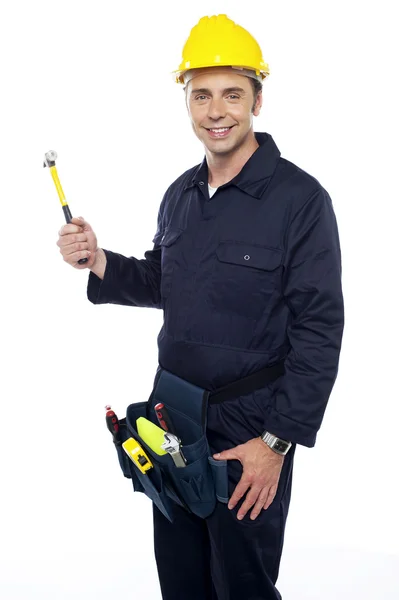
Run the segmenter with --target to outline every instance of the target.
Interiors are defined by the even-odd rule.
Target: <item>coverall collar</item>
[[[266,133],[255,132],[255,136],[259,146],[244,165],[240,172],[230,181],[218,187],[219,189],[230,185],[234,185],[243,191],[256,198],[261,198],[270,178],[273,174],[277,166],[280,156],[280,152],[271,135]],[[202,162],[194,173],[193,177],[189,180],[184,189],[187,189],[199,184],[208,183],[208,166],[205,156]]]

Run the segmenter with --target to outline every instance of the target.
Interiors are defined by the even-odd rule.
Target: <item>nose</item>
[[[226,113],[225,102],[224,104],[223,98],[218,98],[220,99],[213,97],[209,105],[208,114],[209,118],[216,121],[217,120],[222,118],[225,117]]]

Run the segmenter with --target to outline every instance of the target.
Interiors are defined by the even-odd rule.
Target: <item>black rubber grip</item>
[[[70,223],[72,219],[72,215],[70,211],[69,206],[66,204],[62,206],[62,207],[67,224],[68,223]]]

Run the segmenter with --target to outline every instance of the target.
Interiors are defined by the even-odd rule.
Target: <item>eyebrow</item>
[[[236,92],[245,93],[244,89],[240,87],[235,86],[233,87],[226,88],[223,90],[223,94],[232,92]],[[210,89],[206,88],[199,88],[192,90],[191,94],[202,93],[209,94],[207,95],[212,95],[212,93]]]

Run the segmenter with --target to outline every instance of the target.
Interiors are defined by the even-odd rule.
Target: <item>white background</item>
[[[398,400],[397,375],[397,169],[397,56],[394,2],[287,2],[164,2],[40,0],[31,1],[2,2],[0,12],[1,97],[0,146],[2,368],[0,595],[3,600],[141,598],[161,599],[153,554],[150,500],[132,492],[130,481],[123,479],[104,421],[104,405],[109,402],[121,417],[128,403],[148,399],[157,363],[156,337],[162,322],[162,311],[114,306],[94,306],[86,300],[87,271],[76,271],[63,262],[55,242],[64,217],[50,174],[42,165],[44,153],[52,148],[58,152],[57,169],[73,215],[82,215],[93,225],[101,247],[141,258],[152,245],[158,209],[164,191],[177,176],[202,160],[203,150],[188,122],[182,91],[169,74],[180,62],[183,43],[201,16],[224,13],[250,31],[259,42],[272,72],[264,87],[264,105],[254,129],[271,133],[283,156],[315,176],[332,197],[340,229],[346,311],[346,326],[339,373],[315,449],[298,448],[289,518],[278,586],[285,600],[363,600],[399,597],[399,543],[397,465]]]

